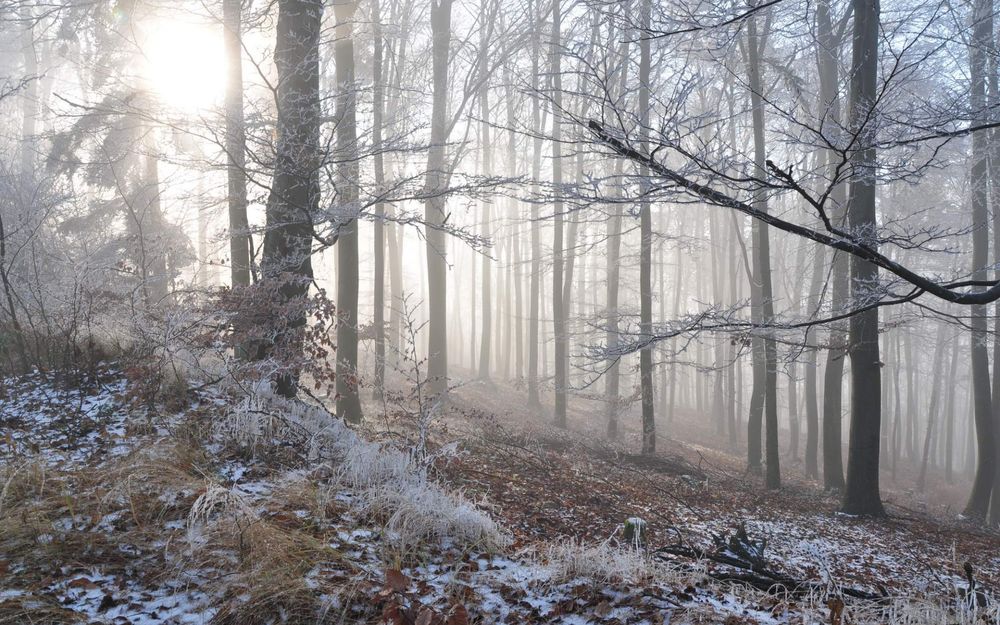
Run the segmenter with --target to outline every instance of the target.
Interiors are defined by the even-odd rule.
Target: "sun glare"
[[[212,29],[202,24],[161,19],[147,34],[144,51],[148,63],[147,68],[150,85],[162,103],[170,107],[186,112],[194,112],[212,107],[220,103],[224,93],[225,75],[225,64],[221,29]]]

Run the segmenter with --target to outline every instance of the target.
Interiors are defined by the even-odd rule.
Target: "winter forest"
[[[1000,4],[987,0],[0,0],[0,624],[179,624],[382,623],[393,625],[524,623],[913,624],[1000,623]]]

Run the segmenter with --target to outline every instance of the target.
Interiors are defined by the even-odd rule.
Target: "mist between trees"
[[[178,354],[207,353],[221,375],[269,382],[280,395],[324,403],[350,424],[382,417],[371,409],[399,384],[420,389],[421,413],[444,406],[455,386],[512,382],[524,396],[497,395],[497,402],[527,402],[542,422],[570,429],[581,405],[611,440],[622,436],[644,454],[656,454],[658,439],[686,437],[744,455],[761,488],[778,489],[789,472],[841,493],[844,513],[882,516],[880,481],[904,488],[962,490],[964,515],[986,523],[1000,521],[1000,317],[997,261],[1000,254],[1000,94],[994,2],[981,0],[953,6],[907,0],[717,2],[518,0],[215,1],[119,0],[103,2],[0,0],[0,347],[7,372],[78,366],[127,353],[160,380]]]

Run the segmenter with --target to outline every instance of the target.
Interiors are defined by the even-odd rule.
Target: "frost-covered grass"
[[[583,543],[573,540],[567,540],[548,545],[543,552],[544,560],[552,570],[554,579],[563,582],[583,578],[599,584],[618,584],[635,587],[654,583],[687,586],[694,582],[699,576],[691,571],[673,567],[650,556],[647,551],[627,546],[620,546],[611,540],[592,544]]]
[[[429,462],[413,451],[367,440],[318,407],[277,398],[261,388],[257,393],[244,399],[230,411],[216,429],[217,435],[234,443],[257,450],[265,442],[292,438],[300,441],[308,465],[330,467],[333,475],[329,485],[329,496],[334,497],[341,491],[346,491],[350,505],[371,519],[381,521],[387,536],[401,549],[408,551],[430,544],[446,542],[467,549],[498,551],[510,544],[511,536],[494,521],[481,505],[438,483],[429,475]]]
[[[500,551],[510,543],[510,535],[474,502],[469,501],[461,494],[447,489],[429,478],[427,466],[416,461],[414,455],[378,444],[359,440],[349,448],[336,474],[335,488],[347,488],[352,494],[352,503],[362,512],[384,520],[386,530],[401,547],[412,548],[428,541],[448,541],[463,548]]]

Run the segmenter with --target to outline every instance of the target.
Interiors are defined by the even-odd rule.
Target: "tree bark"
[[[851,395],[851,420],[847,472],[843,503],[844,513],[871,516],[883,516],[884,512],[879,493],[880,409],[880,386],[881,378],[878,336],[878,309],[874,308],[854,315],[850,318]],[[848,219],[851,230],[873,247],[877,246],[876,199],[876,162],[874,117],[870,111],[875,105],[878,62],[879,0],[853,0],[854,24],[850,119],[852,131],[859,136],[858,148],[850,153],[852,180],[848,205]],[[851,262],[852,298],[855,303],[867,302],[878,282],[878,267],[856,257]]]
[[[764,393],[766,456],[765,487],[771,489],[780,488],[777,404],[777,357],[776,344],[772,335],[763,336]],[[763,52],[764,38],[758,36],[755,15],[747,20],[747,40],[749,81],[751,99],[756,175],[762,179],[766,178],[763,98],[760,57]],[[768,225],[756,220],[753,225],[756,235],[754,249],[754,279],[758,286],[761,322],[768,326],[774,318]],[[768,209],[765,192],[761,189],[755,193],[754,203],[757,210],[766,213]],[[754,424],[751,434],[759,437],[760,424]]]
[[[385,227],[385,205],[381,201],[376,204],[373,232],[374,306],[373,324],[374,328],[375,368],[373,398],[379,400],[383,397],[386,361],[385,330],[385,250],[386,246]],[[380,0],[372,0],[371,15],[373,34],[373,60],[372,64],[373,84],[373,120],[372,137],[374,153],[373,163],[376,192],[381,194],[385,187],[384,159],[382,152],[385,97],[384,92],[383,43]]]
[[[264,280],[280,280],[280,297],[287,303],[306,296],[313,277],[311,258],[312,218],[318,206],[320,192],[318,175],[319,93],[319,58],[318,45],[323,6],[321,0],[279,0],[276,43],[274,55],[279,77],[277,95],[277,144],[274,176],[266,208],[266,226],[261,267]],[[279,394],[292,398],[297,392],[298,370],[277,376],[276,389]],[[306,322],[304,314],[296,314],[288,323],[291,332],[298,331]],[[264,357],[271,348],[265,344],[257,354]],[[299,344],[291,346],[293,350],[302,351]]]
[[[482,165],[481,173],[485,176],[492,176],[492,149],[489,118],[489,89],[487,77],[488,37],[488,16],[493,15],[488,6],[488,0],[482,0],[480,11],[483,23],[480,24],[479,70],[481,83],[479,92]],[[492,324],[492,258],[484,252],[481,256],[481,273],[482,323],[478,373],[480,380],[490,380],[491,341],[493,329]],[[481,200],[482,220],[481,230],[484,238],[490,239],[492,226],[491,201],[488,197]]]
[[[541,252],[540,231],[540,211],[538,203],[531,203],[531,259],[529,299],[528,358],[528,405],[534,408],[540,407],[538,380],[540,337],[539,332]],[[532,167],[532,191],[537,196],[541,172],[542,130],[539,96],[533,95],[531,103],[532,129],[534,133]],[[541,53],[539,31],[541,27],[540,11],[530,2],[530,13],[534,21],[532,32],[532,93],[537,94],[540,87],[540,59]]]
[[[337,413],[351,423],[360,423],[362,415],[359,393],[358,354],[359,247],[358,218],[359,186],[359,170],[357,152],[356,91],[353,28],[353,20],[358,4],[356,0],[341,0],[334,3],[336,23],[334,51],[335,57],[337,90],[336,103],[336,139],[339,200],[343,214],[338,225],[337,258],[337,358],[336,377]]]
[[[933,379],[927,414],[927,422],[923,444],[921,465],[917,483],[917,489],[920,493],[925,491],[928,465],[931,448],[931,443],[939,409],[939,399],[942,377],[942,368],[944,353],[947,347],[944,341],[946,324],[940,323],[935,344],[935,355],[931,373]]]
[[[652,314],[651,257],[652,241],[651,202],[645,197],[649,186],[649,167],[642,166],[639,171],[641,183],[640,223],[640,334],[644,337],[652,336]],[[642,454],[654,454],[656,449],[656,439],[653,386],[652,346],[647,344],[640,352],[640,379],[642,422]],[[639,86],[640,146],[644,151],[648,151],[650,115],[650,37],[641,37],[640,44]],[[642,0],[640,7],[641,32],[648,32],[650,20],[651,0]]]
[[[971,311],[971,367],[978,459],[972,490],[964,512],[968,516],[984,520],[990,510],[990,501],[996,478],[995,425],[993,421],[986,315],[985,306],[974,306]],[[985,280],[988,276],[986,269],[989,251],[988,220],[988,169],[989,145],[987,132],[972,133],[971,199],[973,232],[972,277],[976,280]],[[973,5],[972,26],[973,33],[969,52],[970,64],[970,103],[975,115],[985,118],[986,94],[987,51],[992,37],[992,0],[977,0]]]
[[[817,392],[818,364],[817,349],[809,349],[807,353],[807,361],[805,365],[805,378],[804,382],[806,407],[806,438],[805,461],[807,478],[815,479],[819,478],[818,462],[819,416]],[[808,314],[813,315],[820,309],[823,290],[822,286],[825,264],[825,246],[816,246],[816,254],[813,264],[813,270],[808,301]]]
[[[223,0],[224,41],[228,66],[225,99],[226,123],[226,141],[231,282],[233,287],[250,285],[250,236],[247,213],[246,168],[246,147],[243,99],[241,12],[242,0]]]
[[[429,393],[436,396],[446,395],[448,387],[447,296],[447,254],[443,229],[445,218],[445,191],[448,176],[444,170],[447,135],[446,109],[447,105],[452,0],[431,0],[433,96],[430,145],[428,155],[425,190],[429,197],[425,203],[425,232],[429,311],[428,365],[427,370]]]
[[[844,321],[831,324],[828,338],[830,345],[825,366],[822,422],[823,436],[823,477],[825,490],[841,490],[844,486],[842,435],[842,407],[844,366],[846,357],[847,325]],[[839,68],[840,44],[833,31],[830,0],[818,0],[816,12],[820,101],[833,136],[837,137],[840,123]],[[832,256],[832,279],[831,312],[836,314],[846,310],[849,286],[849,255],[834,249]],[[834,179],[837,174],[838,155],[831,149],[826,151],[826,175],[830,184],[836,183],[831,194],[832,218],[838,225],[842,225],[846,217],[845,185]]]
[[[552,32],[550,48],[550,74],[552,82],[552,182],[555,194],[553,205],[553,277],[552,286],[554,355],[554,392],[555,396],[554,422],[557,427],[567,427],[567,344],[565,303],[563,299],[564,245],[564,210],[561,187],[563,183],[562,160],[562,126],[561,121],[563,101],[561,59],[561,13],[560,0],[552,0]]]
[[[957,335],[949,343],[951,347],[951,362],[949,370],[945,407],[944,458],[944,470],[946,483],[953,484],[954,480],[953,471],[953,459],[955,420],[955,400],[957,383],[958,359],[960,347]]]

